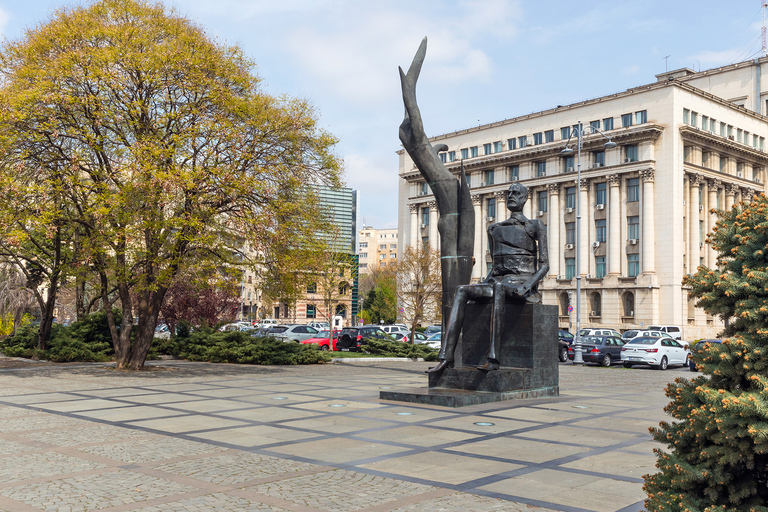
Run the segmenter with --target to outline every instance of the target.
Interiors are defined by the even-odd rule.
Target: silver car
[[[287,341],[292,341],[299,342],[316,337],[319,333],[318,329],[305,325],[279,325],[281,326],[272,327],[267,333],[266,335]]]

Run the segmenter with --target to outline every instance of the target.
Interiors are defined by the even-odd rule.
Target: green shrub
[[[437,360],[438,351],[423,344],[413,344],[394,341],[389,341],[370,338],[366,338],[366,344],[362,347],[367,353],[389,357],[397,357],[422,358],[427,361],[433,361]]]
[[[316,346],[290,342],[285,342],[269,337],[254,338],[243,332],[236,331],[226,332],[204,332],[194,332],[180,345],[179,356],[190,361],[224,362],[245,364],[274,365],[315,364],[330,361],[330,355],[317,349]]]

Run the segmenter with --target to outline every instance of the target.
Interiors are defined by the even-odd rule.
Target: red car
[[[330,331],[326,329],[319,332],[317,337],[308,339],[301,342],[303,344],[317,344],[319,349],[325,351],[331,350],[335,351],[339,349],[337,349],[337,343],[338,337],[341,331],[337,330],[334,331],[332,341],[329,337]]]

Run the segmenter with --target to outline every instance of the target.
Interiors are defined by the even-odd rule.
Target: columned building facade
[[[447,168],[457,175],[463,159],[475,211],[475,249],[472,282],[480,282],[492,267],[486,227],[507,218],[506,191],[514,180],[526,185],[530,194],[523,213],[546,224],[551,270],[540,286],[545,304],[559,305],[560,327],[575,329],[575,312],[569,314],[568,306],[576,303],[576,254],[580,259],[581,289],[581,324],[585,327],[609,327],[623,330],[658,324],[673,324],[683,327],[685,340],[715,336],[722,328],[721,319],[710,317],[690,301],[681,280],[700,265],[715,266],[716,254],[705,239],[717,219],[711,210],[727,208],[764,191],[768,156],[765,152],[767,117],[675,79],[664,76],[655,83],[608,96],[435,137],[431,143],[446,143],[449,149],[441,155]],[[438,215],[433,195],[406,152],[400,151],[399,229],[401,245],[427,243],[439,248]],[[567,145],[576,150],[573,130],[579,121],[586,127],[581,156],[560,153]],[[599,130],[618,144],[616,148],[604,149],[605,138]],[[577,247],[577,200],[580,206],[580,243]],[[581,180],[576,182],[579,163]]]

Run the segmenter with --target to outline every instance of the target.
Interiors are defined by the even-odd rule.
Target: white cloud
[[[399,180],[397,172],[397,160],[394,154],[387,158],[376,159],[375,161],[366,155],[352,153],[344,155],[345,173],[348,187],[358,190],[361,194],[361,206],[360,217],[365,216],[367,223],[380,226],[397,227],[397,214],[396,210]]]

